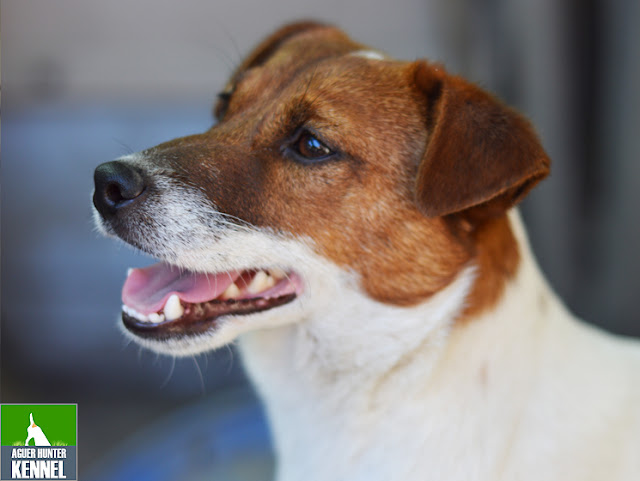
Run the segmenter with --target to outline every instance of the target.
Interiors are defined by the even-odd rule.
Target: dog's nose
[[[93,199],[94,204],[97,210],[105,217],[113,215],[122,207],[129,204],[141,195],[145,188],[145,182],[143,177],[139,171],[133,167],[121,161],[113,161],[99,165],[94,172],[95,189]]]

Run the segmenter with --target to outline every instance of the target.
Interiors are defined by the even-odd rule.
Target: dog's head
[[[354,42],[336,28],[313,23],[299,23],[282,28],[257,47],[232,76],[214,108],[218,123],[205,133],[177,139],[96,168],[94,201],[99,228],[163,261],[152,268],[131,270],[123,291],[123,321],[128,330],[151,347],[176,354],[196,352],[218,346],[249,330],[305,320],[317,309],[329,310],[345,292],[358,291],[375,302],[397,306],[412,306],[425,301],[451,283],[465,266],[476,264],[479,270],[476,284],[493,270],[501,274],[469,292],[468,308],[481,307],[500,290],[502,276],[511,275],[518,258],[504,213],[548,173],[549,161],[527,121],[482,90],[426,61],[399,62]]]

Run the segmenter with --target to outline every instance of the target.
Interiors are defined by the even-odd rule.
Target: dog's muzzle
[[[169,198],[175,203],[188,198],[188,192],[175,185],[170,194],[158,188],[159,180],[134,164],[123,161],[112,161],[97,166],[94,175],[95,188],[93,202],[101,218],[101,226],[107,234],[116,236],[131,245],[164,261],[142,269],[130,269],[122,291],[122,320],[125,327],[139,338],[162,340],[189,335],[196,335],[217,328],[219,318],[252,314],[272,309],[292,302],[303,291],[302,279],[291,270],[272,265],[228,269],[223,267],[219,272],[207,272],[199,269],[191,270],[167,262],[168,255],[175,255],[169,244],[178,245],[177,238],[198,242],[195,236],[190,234],[199,219],[184,219],[188,209],[169,217],[162,205]],[[210,230],[212,240],[217,230]],[[215,211],[211,210],[209,217],[214,217]],[[167,231],[173,234],[167,238]]]

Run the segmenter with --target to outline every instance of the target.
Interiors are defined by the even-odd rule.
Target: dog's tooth
[[[269,275],[267,275],[266,284],[266,288],[270,288],[276,285],[276,280],[273,276]]]
[[[263,286],[266,280],[267,274],[263,271],[258,271],[253,277],[251,281],[247,287],[247,291],[252,294],[255,294],[263,290]]]
[[[124,304],[122,306],[122,311],[124,312],[131,317],[143,322],[147,322],[149,321],[149,317]]]
[[[269,271],[270,275],[277,281],[284,279],[286,276],[286,272],[283,270],[279,268],[270,268]]]
[[[153,313],[148,316],[149,322],[154,323],[159,323],[164,321],[165,319],[165,314]]]
[[[229,286],[223,293],[220,297],[224,300],[239,297],[241,293],[240,289],[238,288],[236,284],[232,282]]]
[[[258,271],[254,276],[247,288],[248,292],[252,294],[256,294],[261,292],[275,285],[275,279],[264,271]]]
[[[127,277],[129,277],[131,275],[134,270],[133,268],[128,268],[127,271]]]
[[[184,309],[180,302],[180,297],[176,294],[172,294],[167,300],[163,310],[164,316],[167,320],[171,321],[177,319],[183,315]]]

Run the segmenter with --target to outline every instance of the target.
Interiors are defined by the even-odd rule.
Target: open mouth
[[[140,337],[160,339],[200,333],[215,327],[219,318],[231,315],[245,315],[268,310],[291,302],[303,291],[300,277],[292,272],[286,272],[278,268],[234,271],[212,274],[187,271],[165,263],[159,263],[142,269],[130,269],[122,291],[122,319],[126,328]]]

